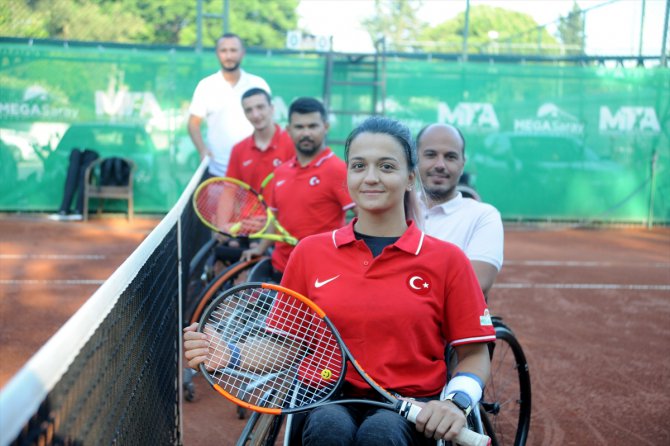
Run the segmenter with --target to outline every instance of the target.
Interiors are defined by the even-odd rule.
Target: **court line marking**
[[[100,260],[108,258],[106,255],[96,254],[0,254],[0,260],[31,259],[42,259],[65,260],[76,260],[80,259],[87,260]]]
[[[623,262],[595,261],[563,261],[541,260],[504,260],[504,266],[510,265],[515,266],[557,266],[580,267],[613,267],[618,266],[644,268],[670,268],[670,263],[664,262],[647,262],[643,263],[639,262],[633,262],[629,263]]]
[[[22,280],[6,279],[0,279],[0,285],[102,285],[106,280],[86,279],[58,279],[48,280],[26,279]]]
[[[530,283],[496,283],[493,288],[522,289],[538,288],[545,289],[579,289],[602,290],[643,290],[666,291],[670,291],[670,284],[661,284],[657,285],[647,284],[610,284],[604,283],[600,284],[596,283],[540,283],[536,284]]]

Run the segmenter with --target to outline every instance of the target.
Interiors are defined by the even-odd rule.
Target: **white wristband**
[[[466,393],[471,399],[473,407],[478,404],[482,396],[483,390],[479,380],[465,374],[458,374],[449,381],[446,388],[446,393],[447,395],[458,391]]]

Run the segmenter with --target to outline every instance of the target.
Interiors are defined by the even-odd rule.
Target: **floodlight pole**
[[[222,13],[221,15],[213,14],[207,14],[203,13],[203,0],[197,0],[197,9],[196,26],[197,30],[196,39],[196,51],[202,51],[202,36],[203,18],[211,18],[222,19],[223,23],[223,34],[229,33],[229,0],[224,0]]]
[[[640,57],[642,56],[643,46],[643,33],[644,29],[645,13],[646,0],[642,0],[641,9],[640,31],[639,32],[639,45],[638,56]]]
[[[469,23],[470,0],[466,0],[465,22],[464,26],[463,35],[462,56],[462,60],[467,63],[468,57],[468,45]]]
[[[203,16],[202,11],[203,7],[202,4],[202,0],[197,0],[197,9],[196,26],[197,30],[196,39],[196,49],[198,52],[202,51],[202,24]]]
[[[662,67],[667,67],[667,50],[668,28],[668,23],[670,11],[670,0],[666,0],[666,6],[664,24],[662,36],[661,59],[660,63]]]
[[[229,0],[224,0],[223,17],[223,33],[225,34],[229,32]]]

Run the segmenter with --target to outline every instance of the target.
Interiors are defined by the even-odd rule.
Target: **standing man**
[[[324,143],[328,128],[327,115],[324,106],[317,99],[304,97],[295,100],[289,108],[289,122],[287,128],[295,146],[297,156],[277,167],[272,183],[268,186],[269,192],[268,202],[282,226],[293,236],[300,240],[307,236],[340,228],[344,225],[347,210],[354,208],[354,204],[349,195],[346,181],[347,169],[345,163]],[[272,253],[272,265],[278,277],[283,272],[293,247],[288,244],[277,242]],[[263,239],[258,246],[247,251],[242,256],[243,260],[263,254],[273,242]]]
[[[275,123],[273,118],[274,112],[270,94],[262,88],[253,88],[246,91],[242,96],[241,103],[246,119],[250,122],[254,129],[252,134],[233,146],[227,170],[226,176],[235,178],[246,183],[256,190],[260,192],[262,182],[276,167],[296,155],[293,141],[289,134]]]
[[[241,95],[251,88],[258,87],[270,92],[270,88],[264,79],[246,72],[239,67],[246,52],[243,43],[237,34],[227,33],[218,39],[216,46],[216,54],[221,66],[221,70],[201,80],[195,89],[189,111],[188,132],[202,159],[206,156],[210,157],[209,172],[210,176],[225,176],[232,146],[250,134],[253,128],[244,115],[241,104]],[[204,140],[202,133],[202,123],[205,119],[207,127],[207,136]]]
[[[463,172],[465,161],[465,141],[461,132],[455,127],[445,124],[431,124],[421,130],[417,136],[417,147],[419,158],[419,170],[427,204],[424,214],[426,233],[432,236],[459,246],[470,260],[485,297],[493,284],[502,266],[504,235],[500,213],[493,206],[463,197],[456,187]]]

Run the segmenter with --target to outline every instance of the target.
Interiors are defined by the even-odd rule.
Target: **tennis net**
[[[204,171],[204,163],[196,173],[175,206],[134,252],[12,379],[0,392],[0,446],[36,444],[45,445],[131,444],[146,445],[181,444],[181,357],[180,353],[182,318],[181,313],[184,285],[182,275],[198,248],[209,235],[209,231],[195,220],[190,199]]]

